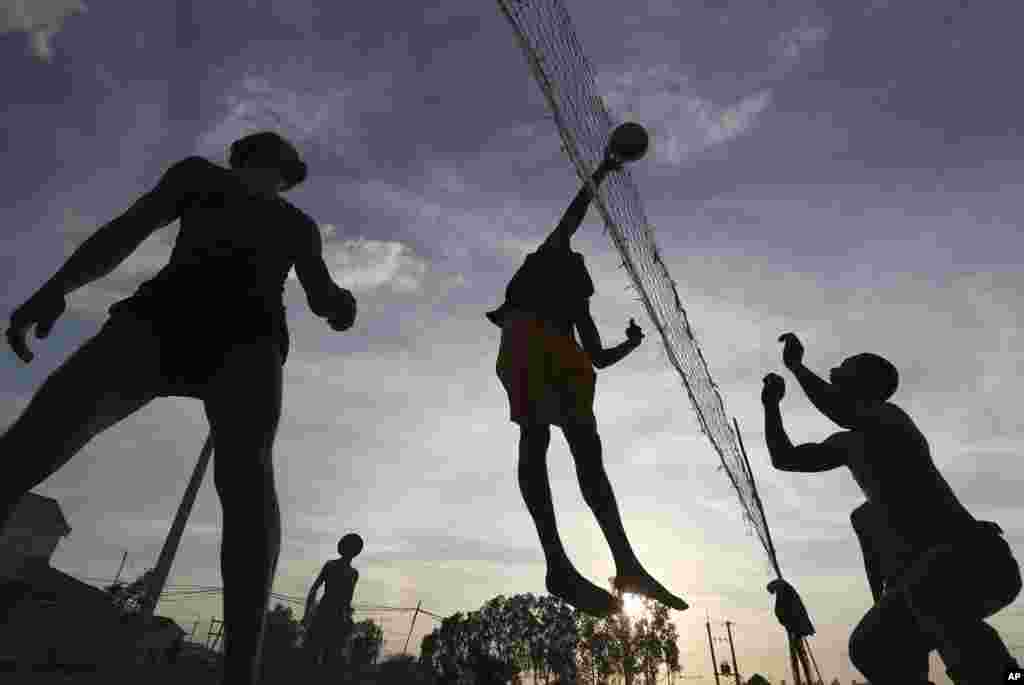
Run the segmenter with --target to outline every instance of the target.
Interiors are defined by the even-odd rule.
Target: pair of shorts
[[[1014,601],[1022,589],[1021,569],[999,527],[991,522],[979,521],[972,526],[950,537],[948,541],[933,545],[915,559],[900,578],[886,588],[886,593],[895,592],[904,596],[915,614],[939,623],[966,619],[980,620],[991,616]]]
[[[166,394],[192,396],[210,380],[223,365],[226,357],[234,345],[263,339],[272,341],[278,348],[283,366],[287,358],[290,342],[284,313],[269,312],[255,304],[241,303],[236,306],[217,309],[207,306],[189,306],[188,302],[170,304],[157,298],[136,296],[120,301],[111,307],[108,325],[116,325],[125,316],[145,321],[150,325],[160,342],[160,373],[167,386]]]
[[[317,607],[313,619],[309,634],[309,641],[322,647],[335,646],[341,646],[351,633],[353,629],[353,623],[349,609],[326,606],[321,605]]]
[[[510,421],[518,423],[538,423],[563,427],[583,424],[596,425],[593,407],[596,383],[596,377],[590,356],[576,344],[573,339],[558,331],[554,325],[528,313],[513,311],[504,316],[496,372],[507,393],[510,407]]]

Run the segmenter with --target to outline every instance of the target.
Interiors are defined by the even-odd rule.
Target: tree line
[[[494,597],[477,611],[459,612],[443,620],[441,626],[422,639],[420,667],[438,685],[520,685],[529,674],[535,683],[546,685],[609,685],[614,679],[628,685],[655,685],[660,672],[667,672],[670,683],[680,671],[677,627],[669,620],[668,607],[645,599],[643,615],[634,619],[622,614],[603,619],[596,619],[577,611],[570,605],[552,596],[527,594]]]

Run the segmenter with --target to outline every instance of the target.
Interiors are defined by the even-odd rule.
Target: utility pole
[[[202,449],[200,456],[162,549],[143,602],[142,615],[146,620],[151,618],[164,587],[182,535],[211,456],[213,449],[213,434],[211,430]]]
[[[411,622],[410,629],[405,645],[403,649],[403,655],[407,654],[408,645],[409,643],[415,622],[421,607],[421,601],[418,601],[416,609],[413,617]]]
[[[717,660],[714,652],[712,635],[711,634],[709,616],[706,623],[706,625],[712,661],[713,670],[716,685],[720,685],[719,677]]]
[[[734,677],[735,677],[736,685],[740,685],[740,676],[737,664],[732,635],[731,628],[732,623],[730,621],[726,621],[725,623],[727,630],[729,640],[730,650],[733,662],[732,664]]]
[[[123,555],[122,561],[120,565],[114,580],[113,583],[115,586],[118,582],[124,567],[126,561],[127,555],[127,551],[125,551]]]

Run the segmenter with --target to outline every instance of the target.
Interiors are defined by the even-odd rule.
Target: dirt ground
[[[219,685],[219,675],[217,667],[200,662],[184,659],[175,665],[138,665],[93,671],[50,672],[25,669],[20,671],[0,673],[0,680],[7,685],[54,685],[70,683],[88,685],[108,685],[112,683],[138,683],[145,685]],[[308,665],[297,665],[286,668],[267,669],[263,682],[266,685],[313,685],[328,684],[377,685],[378,681],[371,673],[346,678],[333,671]]]

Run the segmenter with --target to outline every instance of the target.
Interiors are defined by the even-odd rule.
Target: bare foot
[[[659,602],[673,609],[680,611],[686,610],[689,606],[684,600],[672,594],[642,568],[638,566],[617,574],[614,584],[619,591],[642,595]]]
[[[546,586],[549,593],[570,604],[580,611],[598,618],[604,618],[622,610],[621,603],[612,594],[589,582],[574,569],[570,568],[549,568],[546,578]]]

